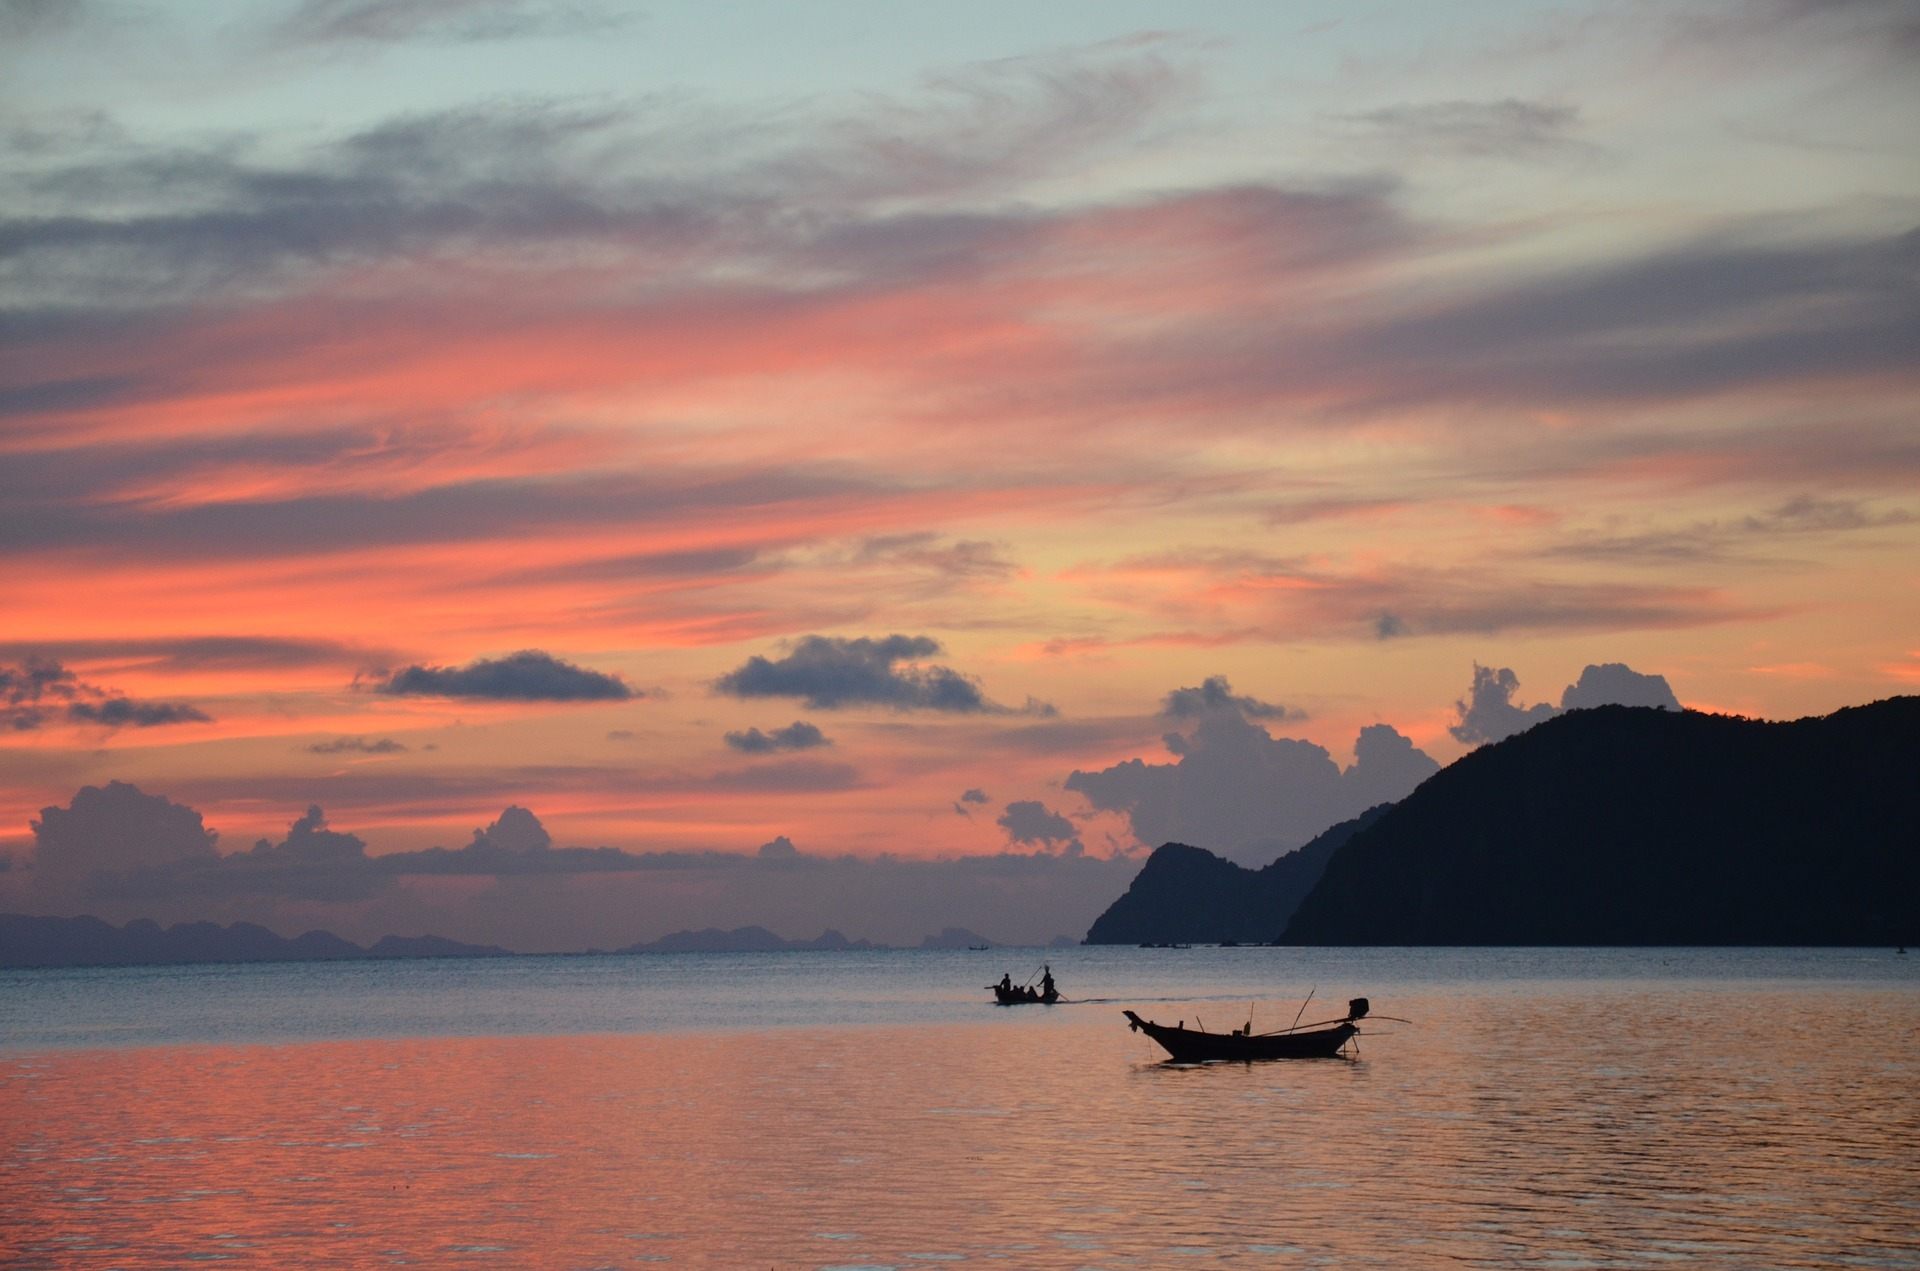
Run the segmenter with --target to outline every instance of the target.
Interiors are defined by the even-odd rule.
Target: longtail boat
[[[998,1005],[1007,1006],[1025,1004],[1040,1004],[1053,1005],[1061,999],[1057,988],[1045,993],[1031,987],[1016,986],[1009,988],[996,984],[988,986],[994,993]]]
[[[1123,1010],[1131,1030],[1143,1032],[1167,1051],[1172,1061],[1180,1063],[1336,1057],[1359,1031],[1357,1021],[1368,1013],[1368,999],[1351,999],[1348,1016],[1339,1020],[1259,1034],[1240,1028],[1224,1034],[1177,1026],[1166,1026],[1140,1017],[1133,1010]]]

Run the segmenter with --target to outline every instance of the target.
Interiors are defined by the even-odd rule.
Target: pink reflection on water
[[[1511,1265],[1914,1265],[1919,1199],[1912,995],[1725,994],[1713,1018],[1687,1018],[1654,994],[1623,1015],[1620,995],[1395,1002],[1421,1024],[1363,1038],[1361,1060],[1172,1069],[1109,1008],[1061,1010],[1023,1024],[623,1037],[454,1039],[41,1053],[0,1058],[5,1140],[0,1250],[9,1266],[158,1267],[226,1257],[257,1265],[818,1266]],[[1887,1054],[1886,1026],[1904,1031],[1908,1051]]]

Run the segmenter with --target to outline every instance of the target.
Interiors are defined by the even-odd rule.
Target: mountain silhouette
[[[0,914],[0,966],[12,968],[334,960],[382,958],[507,956],[509,951],[493,946],[467,944],[437,936],[404,937],[386,936],[369,950],[326,931],[314,930],[289,939],[256,924],[240,922],[225,926],[205,921],[182,923],[165,928],[148,919],[136,919],[119,928],[93,916],[60,917]]]
[[[1227,942],[1265,942],[1271,939],[1319,879],[1330,857],[1356,833],[1379,819],[1392,805],[1383,803],[1352,819],[1329,828],[1310,842],[1255,871],[1201,848],[1178,843],[1166,843],[1152,853],[1125,893],[1095,920],[1084,939],[1087,944]]]
[[[850,940],[836,929],[828,929],[812,940],[789,940],[761,926],[745,926],[729,930],[714,928],[674,932],[653,941],[632,944],[615,951],[624,954],[641,953],[831,951],[867,950],[879,947],[864,939]]]
[[[1339,849],[1289,921],[1276,920],[1267,930],[1296,945],[1893,945],[1920,940],[1920,699],[1901,697],[1789,723],[1615,706],[1573,711],[1467,755],[1430,779]]]

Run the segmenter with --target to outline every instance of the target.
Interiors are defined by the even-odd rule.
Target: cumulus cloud
[[[1563,690],[1560,705],[1562,711],[1612,704],[1655,708],[1679,711],[1682,707],[1663,675],[1638,673],[1620,662],[1585,666],[1576,682]]]
[[[1548,702],[1523,708],[1514,703],[1513,698],[1519,683],[1517,675],[1509,668],[1494,669],[1475,664],[1467,699],[1455,701],[1456,722],[1449,726],[1449,733],[1458,741],[1471,745],[1500,740],[1553,716],[1558,711]]]
[[[113,900],[143,904],[157,900],[186,900],[205,903],[244,897],[268,897],[277,900],[343,902],[366,900],[388,887],[392,881],[378,870],[358,836],[329,829],[322,809],[313,805],[290,825],[286,837],[278,842],[261,838],[247,851],[225,855],[210,852],[156,852],[118,868],[94,869],[81,882],[80,893],[90,900]],[[160,814],[153,796],[125,800],[135,818]],[[175,810],[163,813],[178,823],[186,818]],[[195,824],[200,816],[188,809]]]
[[[762,860],[789,861],[796,859],[800,854],[798,848],[787,835],[780,835],[771,840],[760,845],[756,852],[756,857]]]
[[[171,883],[175,889],[201,895],[242,894],[342,902],[366,899],[384,889],[389,882],[374,869],[363,839],[356,835],[331,829],[320,806],[313,805],[290,825],[286,837],[278,843],[262,838],[248,851],[183,869],[176,866],[166,872],[171,878],[131,878],[124,880],[124,889],[138,895],[152,892],[157,882]]]
[[[923,664],[943,651],[940,643],[930,637],[893,634],[881,638],[808,635],[795,642],[787,655],[774,660],[757,654],[713,684],[716,691],[741,698],[798,697],[811,709],[837,709],[849,706],[876,705],[902,711],[925,710],[952,713],[1008,713],[1008,709],[987,699],[974,679],[946,666]],[[1053,708],[1029,700],[1025,713],[1048,714]]]
[[[1125,814],[1135,837],[1147,846],[1178,840],[1204,847],[1245,863],[1261,864],[1376,803],[1403,797],[1439,765],[1384,723],[1363,729],[1355,745],[1355,763],[1344,772],[1323,747],[1305,740],[1274,737],[1238,710],[1212,710],[1198,716],[1191,733],[1169,732],[1162,740],[1176,761],[1156,764],[1133,758],[1100,771],[1073,771],[1064,786],[1082,795],[1093,808]]]
[[[816,726],[804,721],[796,721],[789,726],[765,732],[756,727],[740,731],[730,731],[724,734],[724,741],[730,747],[743,753],[761,754],[808,749],[832,745],[832,741]]]
[[[539,650],[526,650],[498,659],[478,659],[462,667],[409,666],[391,674],[375,691],[388,694],[507,701],[559,701],[628,700],[640,695],[618,677],[571,664]]]
[[[57,717],[73,723],[102,725],[110,728],[149,727],[192,722],[210,722],[210,716],[188,704],[136,701],[120,694],[80,681],[77,675],[53,659],[30,656],[20,664],[0,665],[0,727],[14,731],[34,731]]]
[[[538,817],[528,809],[515,805],[506,807],[495,821],[473,832],[470,843],[459,849],[436,847],[418,851],[391,853],[375,858],[378,869],[387,875],[445,875],[504,876],[615,872],[648,868],[657,864],[646,857],[609,847],[554,847],[552,837]]]
[[[1227,676],[1206,677],[1200,687],[1178,688],[1168,693],[1163,700],[1160,714],[1171,719],[1194,718],[1215,710],[1232,710],[1248,718],[1271,719],[1300,719],[1305,717],[1304,712],[1286,706],[1264,702],[1251,696],[1233,694]]]
[[[574,950],[590,944],[611,948],[687,927],[759,924],[790,934],[808,934],[825,923],[891,942],[916,943],[926,932],[959,924],[1033,942],[1080,933],[1127,885],[1137,861],[1095,858],[1073,850],[1069,823],[1035,802],[1013,824],[1038,850],[934,860],[809,854],[783,834],[750,851],[621,851],[613,848],[558,847],[532,811],[510,806],[461,848],[374,854],[360,836],[332,829],[320,807],[309,807],[278,841],[261,839],[248,851],[219,856],[197,810],[122,784],[80,790],[69,808],[47,808],[34,826],[38,847],[28,878],[42,904],[67,911],[79,900],[119,921],[138,916],[260,921],[290,934],[321,924],[353,939],[369,940],[410,926],[520,948]],[[457,893],[397,885],[402,878],[483,877],[496,885]],[[593,874],[591,887],[563,886],[563,875]]]
[[[1585,666],[1578,680],[1563,691],[1558,708],[1545,701],[1522,707],[1514,700],[1520,681],[1510,668],[1491,668],[1475,664],[1467,699],[1455,701],[1456,722],[1448,727],[1455,740],[1472,746],[1502,740],[1568,710],[1613,704],[1678,710],[1682,707],[1663,676],[1642,674],[1618,662]]]
[[[1008,803],[996,823],[1006,832],[1009,842],[1035,845],[1076,855],[1084,851],[1077,829],[1067,817],[1048,808],[1040,801],[1014,801]]]
[[[474,831],[471,847],[513,854],[548,851],[552,845],[551,836],[532,811],[511,804],[488,826]]]
[[[978,788],[970,788],[961,794],[957,800],[951,805],[955,815],[972,820],[972,813],[967,805],[984,805],[990,801],[984,791]]]
[[[67,806],[48,806],[29,824],[35,840],[34,873],[39,884],[60,889],[76,886],[86,890],[97,876],[175,863],[216,860],[216,833],[206,828],[200,812],[161,796],[147,794],[131,784],[113,780],[104,787],[86,786],[79,790]]]
[[[1397,801],[1439,770],[1439,763],[1413,745],[1412,741],[1388,724],[1379,723],[1362,727],[1354,744],[1355,763],[1343,773],[1343,784],[1350,787],[1351,800],[1363,809],[1382,802]]]

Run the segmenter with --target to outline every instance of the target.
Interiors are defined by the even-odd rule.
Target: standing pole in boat
[[[1307,1004],[1309,1004],[1317,990],[1317,986],[1314,986],[1310,991],[1307,997],[1303,1002],[1301,1008],[1297,1011],[1295,1019],[1286,1031],[1291,1032],[1295,1030],[1298,1026],[1299,1020],[1304,1011]]]

